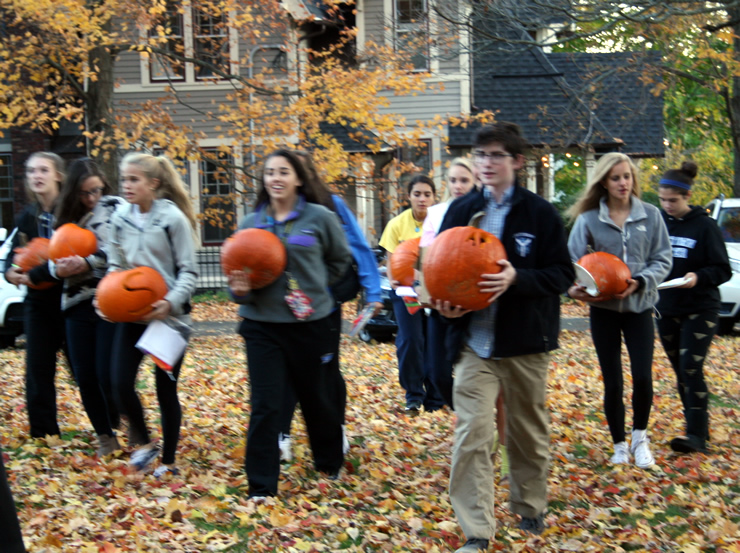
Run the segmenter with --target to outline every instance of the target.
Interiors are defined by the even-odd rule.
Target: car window
[[[736,207],[732,208],[725,208],[721,209],[717,222],[726,243],[727,242],[740,243],[740,207]]]

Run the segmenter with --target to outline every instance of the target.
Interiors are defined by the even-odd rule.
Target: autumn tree
[[[707,142],[715,147],[727,140],[733,154],[732,191],[735,196],[740,196],[740,50],[740,0],[723,0],[716,2],[660,0],[482,0],[477,2],[467,18],[449,11],[447,3],[436,1],[432,9],[449,22],[470,30],[476,37],[476,45],[514,50],[545,46],[555,51],[567,49],[595,52],[628,51],[637,56],[657,51],[662,54],[656,64],[647,55],[639,61],[644,65],[644,80],[654,82],[655,91],[675,89],[686,93],[668,99],[681,114],[679,118],[668,118],[668,123],[682,123],[672,143],[684,143],[687,155],[695,155]],[[592,79],[596,84],[601,77],[595,72]],[[676,136],[683,133],[687,138]]]
[[[194,0],[175,2],[160,0],[0,0],[0,93],[5,100],[0,108],[0,130],[26,125],[52,134],[65,121],[78,125],[88,153],[106,167],[108,175],[115,175],[119,151],[137,147],[165,153],[175,160],[208,159],[226,179],[235,179],[240,194],[247,194],[263,153],[278,144],[289,142],[305,148],[318,148],[322,168],[331,181],[367,165],[353,160],[330,130],[337,125],[375,151],[415,139],[398,131],[412,124],[390,111],[390,96],[425,91],[424,74],[407,71],[411,60],[389,48],[367,42],[362,52],[355,49],[354,12],[352,2],[327,2],[321,24],[332,32],[333,42],[313,49],[302,22],[291,18],[279,2]],[[131,83],[116,81],[118,65],[145,63],[159,80],[148,98],[129,99],[117,89]],[[192,89],[182,85],[186,71],[213,94],[206,106],[194,100]],[[191,43],[184,39],[183,22],[197,28]],[[215,152],[200,146],[205,138],[217,139],[220,144]]]

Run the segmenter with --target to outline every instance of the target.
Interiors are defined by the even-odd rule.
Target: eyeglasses
[[[88,191],[84,190],[80,190],[79,192],[79,196],[84,198],[85,197],[95,197],[101,194],[103,190],[103,188],[102,187],[98,187]]]
[[[513,154],[508,153],[504,152],[486,152],[481,150],[477,150],[472,153],[477,161],[482,161],[487,159],[494,163],[502,163],[505,158],[509,157],[513,157]]]

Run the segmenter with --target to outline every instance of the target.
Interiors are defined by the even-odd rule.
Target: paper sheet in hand
[[[690,278],[682,277],[663,282],[657,286],[658,290],[677,287],[681,286],[690,282]]]
[[[160,320],[156,320],[151,322],[135,346],[145,354],[149,354],[156,358],[165,364],[167,368],[172,368],[182,356],[187,345],[187,341],[183,337],[181,333]]]
[[[576,275],[576,284],[584,287],[586,292],[593,297],[597,297],[600,293],[596,284],[596,282],[592,275],[583,267],[576,263],[573,264]]]
[[[398,297],[411,297],[416,298],[417,294],[413,287],[409,286],[398,286],[395,291]]]

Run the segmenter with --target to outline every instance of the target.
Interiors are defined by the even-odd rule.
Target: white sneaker
[[[611,464],[629,464],[630,460],[630,456],[628,447],[626,442],[622,441],[614,445],[614,453],[610,460]]]
[[[346,425],[342,425],[342,429],[343,443],[342,445],[343,449],[343,454],[346,454],[345,455],[349,452],[350,446],[346,433]]]
[[[646,434],[646,430],[633,430],[630,450],[634,457],[635,465],[640,468],[647,469],[651,467],[656,463],[650,449],[650,441]]]
[[[280,433],[278,442],[280,451],[280,460],[285,462],[289,462],[293,460],[292,449],[292,441],[290,435]]]

